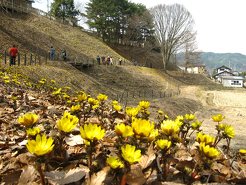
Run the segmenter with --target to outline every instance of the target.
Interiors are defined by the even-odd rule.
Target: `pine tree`
[[[56,16],[54,17],[61,18],[64,22],[66,18],[73,22],[75,25],[77,22],[76,16],[79,14],[79,11],[75,9],[74,2],[74,0],[54,0],[54,1],[51,5],[51,15]]]

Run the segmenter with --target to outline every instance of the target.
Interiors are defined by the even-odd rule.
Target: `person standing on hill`
[[[63,61],[66,61],[67,60],[67,56],[66,51],[65,49],[62,49],[61,54]]]
[[[100,62],[100,57],[99,54],[96,58],[98,65],[100,65],[101,61]]]
[[[17,64],[16,63],[16,57],[18,53],[18,50],[16,46],[14,45],[9,49],[10,61],[10,66]]]
[[[52,45],[50,49],[50,60],[55,60],[55,47],[54,49]]]

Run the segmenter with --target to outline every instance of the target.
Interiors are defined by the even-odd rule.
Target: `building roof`
[[[214,75],[213,76],[213,77],[218,76],[224,73],[228,73],[232,75],[233,76],[234,76],[236,75],[231,72],[225,71],[221,71],[223,72],[217,73]]]
[[[232,70],[232,69],[224,65],[221,66],[215,69],[226,68],[230,70]]]

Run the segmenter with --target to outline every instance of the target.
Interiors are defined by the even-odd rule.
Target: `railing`
[[[18,53],[16,57],[15,64],[16,65],[41,65],[43,63],[47,63],[47,59],[49,58],[45,57],[45,58],[38,55],[36,55],[32,53],[26,53],[22,54]],[[10,57],[7,51],[2,52],[4,53],[0,53],[0,59],[1,57],[0,63],[6,65],[10,65]]]
[[[164,91],[147,90],[129,91],[125,91],[121,93],[118,93],[115,98],[117,100],[120,102],[124,102],[123,103],[131,100],[132,99],[158,99],[169,98],[171,97],[180,95],[180,90],[178,86],[174,89],[168,89]]]

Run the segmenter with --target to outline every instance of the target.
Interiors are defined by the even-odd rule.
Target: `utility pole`
[[[49,0],[47,0],[47,13],[49,13]]]

